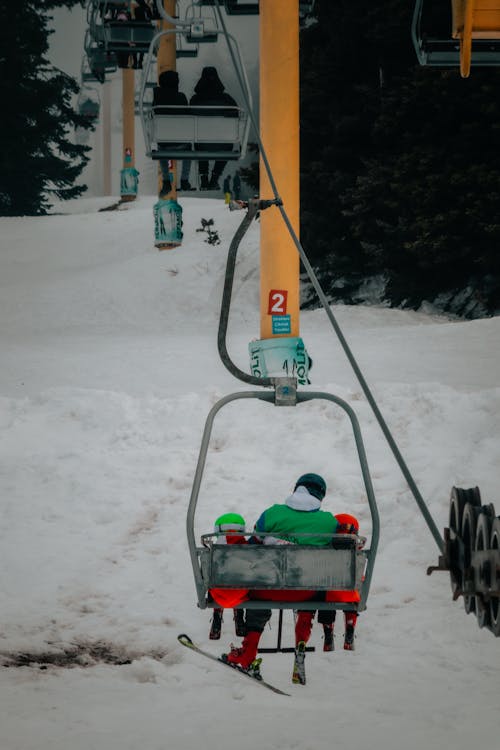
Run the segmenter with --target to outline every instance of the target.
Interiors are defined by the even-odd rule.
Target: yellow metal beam
[[[157,73],[159,78],[161,73],[167,70],[176,70],[176,34],[165,34],[160,40],[157,58]],[[177,163],[172,159],[170,171],[173,175],[171,191],[167,195],[163,196],[165,200],[169,199],[176,200],[177,196]],[[167,14],[173,18],[176,14],[176,0],[163,0],[163,6]],[[162,30],[172,29],[176,27],[167,21],[162,19],[160,23]],[[160,165],[158,165],[158,194],[160,193],[162,185],[162,177]]]
[[[500,0],[452,0],[452,37],[460,40],[460,69],[462,77],[467,78],[470,74],[472,54],[472,39],[500,39]]]
[[[300,160],[299,147],[299,13],[298,0],[260,0],[260,133],[278,191],[297,236],[299,236],[300,186],[299,177]],[[295,246],[277,209],[270,209],[261,213],[261,339],[283,336],[299,336],[299,257]],[[272,197],[269,180],[261,160],[260,171],[260,197],[264,199]]]
[[[135,96],[135,72],[133,68],[124,68],[122,71],[122,103],[123,125],[123,168],[135,168],[135,106],[134,102]],[[121,201],[133,201],[137,197],[134,195],[122,195]]]

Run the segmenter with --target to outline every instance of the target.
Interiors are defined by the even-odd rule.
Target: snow
[[[437,563],[438,550],[322,309],[301,314],[301,334],[314,361],[311,389],[337,394],[353,405],[360,422],[381,517],[381,538],[368,607],[359,620],[355,653],[342,651],[343,622],[338,616],[336,652],[323,654],[320,627],[314,626],[312,641],[318,651],[307,656],[308,686],[292,686],[290,654],[264,655],[263,676],[293,694],[290,698],[275,695],[184,649],[176,640],[182,631],[217,654],[235,639],[228,611],[220,643],[208,641],[210,611],[198,610],[185,535],[185,518],[205,417],[220,397],[249,387],[231,377],[218,358],[216,340],[226,254],[242,214],[229,212],[222,201],[182,197],[185,236],[181,248],[160,253],[153,247],[153,196],[146,195],[119,211],[99,212],[111,199],[86,198],[58,206],[51,217],[0,219],[0,331],[3,364],[0,370],[1,607],[0,670],[0,750],[146,750],[207,748],[284,750],[370,747],[374,750],[491,747],[498,741],[499,649],[495,638],[464,613],[462,601],[452,602],[448,574],[426,575],[426,566]],[[440,531],[447,523],[450,488],[480,485],[483,501],[496,503],[500,453],[499,318],[463,322],[432,314],[363,306],[334,306],[334,312]],[[334,512],[351,511],[360,517],[362,533],[370,534],[369,515],[349,425],[340,410],[322,400],[280,410],[253,399],[224,406],[216,420],[197,512],[197,535],[211,530],[216,515],[231,510],[243,513],[250,526],[265,507],[286,497],[300,472],[318,471],[330,485],[325,506]],[[248,371],[247,343],[259,336],[259,227],[254,223],[240,250],[227,345],[235,364]],[[65,657],[69,661],[83,666],[39,665],[11,666],[21,653]],[[215,247],[204,242],[200,218],[212,218],[223,242]],[[276,643],[276,614],[261,644]],[[284,641],[292,643],[292,616],[285,612]]]

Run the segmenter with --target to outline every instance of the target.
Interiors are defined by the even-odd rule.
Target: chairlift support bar
[[[364,550],[345,550],[327,546],[314,548],[300,545],[223,545],[218,545],[197,547],[195,537],[194,522],[199,493],[214,420],[221,408],[231,402],[242,399],[257,399],[274,405],[275,393],[260,391],[247,391],[230,394],[224,397],[213,406],[206,421],[186,519],[188,544],[194,575],[199,607],[218,606],[208,597],[208,588],[219,587],[231,565],[231,554],[236,547],[235,558],[243,550],[245,565],[237,564],[237,570],[232,571],[230,588],[277,588],[287,590],[307,589],[320,591],[353,588],[354,579],[359,582],[364,570],[364,577],[360,586],[360,601],[358,605],[307,599],[307,607],[313,609],[351,609],[355,606],[361,612],[366,606],[379,539],[379,516],[360,429],[356,415],[348,403],[330,393],[316,392],[297,393],[296,403],[320,399],[329,401],[339,406],[348,416],[351,422],[372,521],[372,531],[370,547]],[[297,601],[266,600],[246,600],[243,608],[297,609]],[[278,585],[264,573],[269,565],[280,572]],[[217,579],[210,580],[212,570],[216,572],[218,564],[222,566],[222,581]],[[247,571],[261,570],[262,577],[252,580]],[[347,569],[351,572],[351,578],[341,580]],[[294,571],[291,578],[287,575],[291,567]],[[242,573],[238,579],[238,569]],[[325,578],[327,569],[329,577]]]

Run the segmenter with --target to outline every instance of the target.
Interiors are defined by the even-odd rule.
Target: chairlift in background
[[[254,2],[248,2],[248,0],[220,0],[220,7],[223,7],[228,15],[259,15],[259,0],[254,0]],[[311,14],[315,4],[315,0],[299,0],[299,16],[301,21]],[[199,5],[213,6],[217,5],[216,0],[200,0]]]
[[[411,34],[418,61],[423,66],[448,67],[460,67],[461,77],[468,77],[471,66],[500,66],[500,0],[482,0],[481,7],[476,7],[476,0],[442,0],[438,2],[426,0],[416,0],[412,21]]]
[[[156,22],[131,19],[125,20],[117,20],[111,13],[114,9],[127,7],[123,0],[115,0],[115,2],[99,2],[99,0],[92,0],[87,7],[87,21],[91,38],[99,45],[103,45],[107,52],[116,53],[128,52],[133,53],[146,53],[150,43],[156,31]]]
[[[92,39],[89,30],[87,29],[84,42],[84,49],[86,54],[88,65],[88,70],[93,78],[88,77],[83,80],[94,80],[104,84],[106,75],[117,71],[117,61],[115,55],[106,51],[103,47],[96,44]]]
[[[100,45],[104,44],[104,37],[103,18],[105,11],[105,6],[112,3],[100,3],[96,0],[89,0],[87,7],[87,12],[86,16],[90,37],[96,44]],[[118,0],[115,4],[118,5]]]
[[[259,14],[259,0],[253,2],[234,0],[223,0],[223,4],[226,12],[229,15],[255,15]]]
[[[187,6],[183,23],[185,31],[184,37],[187,44],[198,44],[215,43],[218,39],[218,35],[223,32],[219,27],[214,9],[208,15],[199,4],[193,3]]]
[[[97,89],[87,86],[83,86],[78,97],[77,104],[77,108],[80,114],[92,121],[99,119],[100,105],[100,98]]]
[[[147,90],[151,92],[151,97],[143,100],[143,109],[148,110],[152,107],[152,92],[156,84],[152,82],[148,82],[147,86]],[[134,102],[134,111],[135,115],[140,115],[141,109],[140,110],[139,90],[136,94]]]
[[[188,43],[183,35],[176,35],[176,59],[185,58],[194,58],[198,56],[199,51],[199,47],[198,43]]]
[[[158,31],[152,41],[144,61],[139,98],[139,110],[144,137],[147,156],[155,160],[162,159],[186,159],[195,160],[204,159],[237,160],[245,157],[250,125],[248,114],[242,107],[216,105],[212,106],[151,106],[148,101],[152,81],[156,86],[156,80],[152,79],[153,63],[159,43],[164,36],[170,34],[182,35],[186,33],[185,28],[178,28]],[[231,36],[241,69],[241,78],[245,83],[247,100],[251,102],[251,94],[246,73],[242,64],[237,43]]]
[[[156,26],[154,22],[144,21],[117,21],[111,20],[103,22],[104,40],[104,44],[107,51],[114,52],[147,53],[150,43],[156,32]]]

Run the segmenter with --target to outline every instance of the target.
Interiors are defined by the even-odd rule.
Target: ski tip
[[[185,645],[192,645],[193,643],[191,639],[187,634],[183,633],[177,636],[178,641]]]

